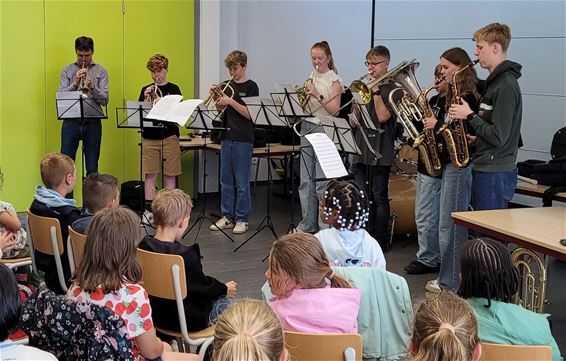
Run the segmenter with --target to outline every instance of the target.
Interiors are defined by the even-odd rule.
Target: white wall
[[[472,59],[475,47],[472,37],[473,32],[483,26],[493,22],[499,22],[507,24],[511,27],[512,39],[508,53],[508,58],[523,65],[522,76],[519,80],[523,96],[523,110],[522,133],[524,146],[519,153],[520,160],[531,158],[549,159],[550,143],[555,132],[566,125],[566,2],[562,1],[385,1],[377,0],[375,41],[389,47],[394,58],[398,60],[416,58],[421,64],[416,74],[422,87],[433,82],[433,70],[441,54],[449,48],[458,46],[468,51]],[[487,72],[477,67],[480,78],[487,78]]]
[[[544,159],[549,157],[550,144],[555,131],[566,125],[566,1],[461,1],[377,0],[375,45],[385,45],[391,50],[392,66],[406,59],[416,58],[421,64],[416,74],[422,87],[429,85],[433,79],[432,73],[441,53],[450,47],[461,46],[473,57],[475,45],[471,38],[475,30],[491,22],[501,22],[510,25],[513,37],[508,54],[510,59],[523,65],[523,77],[519,80],[523,94],[523,115],[522,134],[525,145],[518,154],[520,159],[535,158]],[[313,43],[324,39],[330,43],[339,72],[347,85],[365,73],[364,57],[371,44],[371,0],[349,1],[246,0],[236,1],[201,0],[201,36],[200,89],[208,92],[209,84],[228,77],[222,61],[230,50],[241,49],[248,54],[248,75],[258,83],[262,95],[267,96],[273,89],[273,83],[282,81],[302,84],[311,70],[309,51]],[[477,66],[479,76],[484,79],[488,74]],[[216,10],[207,12],[208,7]]]

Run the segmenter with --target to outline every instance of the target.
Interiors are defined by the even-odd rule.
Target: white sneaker
[[[238,221],[232,231],[235,234],[241,234],[247,232],[248,228],[248,222]]]
[[[154,217],[151,211],[145,210],[142,216],[142,224],[154,226],[155,225],[154,221]]]
[[[433,280],[428,281],[425,287],[426,291],[433,293],[439,293],[442,291],[440,287],[437,279]]]
[[[174,340],[171,340],[170,344],[173,352],[179,352],[179,348],[178,345],[177,340],[173,339]]]
[[[235,224],[226,217],[225,216],[220,219],[214,224],[209,227],[210,231],[217,231],[232,228],[234,228]]]

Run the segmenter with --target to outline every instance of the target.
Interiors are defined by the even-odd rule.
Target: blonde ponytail
[[[414,348],[414,354],[411,361],[468,361],[472,360],[475,348],[480,341],[477,334],[477,323],[473,311],[469,306],[466,301],[451,293],[443,292],[436,295],[430,296],[421,303],[415,315],[414,327],[412,341]]]
[[[213,360],[218,361],[278,361],[284,350],[284,339],[282,327],[276,315],[267,304],[259,300],[245,299],[232,304],[220,317],[215,325],[215,334]]]

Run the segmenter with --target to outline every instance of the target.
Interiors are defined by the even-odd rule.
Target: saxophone
[[[456,168],[465,168],[470,162],[470,157],[469,146],[467,140],[463,119],[455,119],[445,118],[448,120],[438,129],[438,134],[442,135],[445,141],[447,150],[449,154],[452,165]],[[474,66],[480,60],[474,60],[454,73],[451,86],[452,86],[452,104],[459,103],[460,99],[457,76],[467,69]]]

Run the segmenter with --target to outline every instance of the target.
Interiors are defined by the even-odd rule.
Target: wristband
[[[466,118],[467,121],[470,121],[477,115],[473,112],[469,114]]]
[[[381,94],[379,90],[374,92],[371,94],[374,96],[381,96]]]

